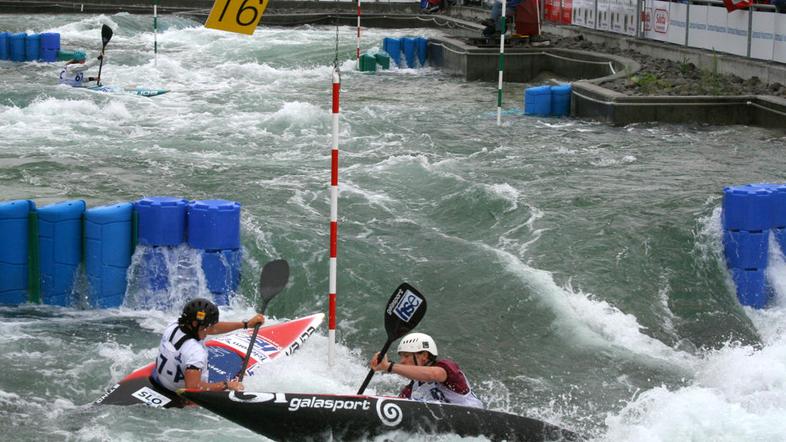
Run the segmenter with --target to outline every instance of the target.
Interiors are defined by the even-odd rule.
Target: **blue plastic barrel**
[[[569,116],[570,114],[571,96],[572,86],[568,84],[566,85],[559,85],[551,86],[551,115],[557,117]]]
[[[782,253],[786,254],[786,228],[773,228],[772,232],[776,240],[780,247]]]
[[[170,271],[165,253],[167,247],[154,247],[145,247],[142,256],[144,281],[146,289],[155,292],[168,290],[170,285],[169,276]]]
[[[415,68],[416,66],[415,62],[416,58],[416,42],[415,38],[411,37],[405,37],[401,39],[401,43],[402,49],[404,53],[406,63],[408,68]]]
[[[202,259],[202,268],[206,278],[207,286],[210,291],[214,296],[214,301],[219,305],[227,305],[229,302],[229,294],[236,291],[240,282],[240,271],[242,263],[242,253],[240,249],[235,250],[209,251],[203,252]]]
[[[88,209],[85,214],[85,267],[89,284],[88,298],[91,305],[97,308],[108,308],[119,307],[123,302],[127,284],[126,273],[131,261],[132,251],[132,225],[133,203],[119,203]]]
[[[742,305],[760,309],[765,307],[769,301],[772,290],[767,283],[764,269],[749,270],[745,269],[731,269],[733,279],[737,289],[737,296],[739,301]]]
[[[397,66],[401,66],[401,42],[399,38],[394,38],[386,37],[383,41],[383,50],[388,53]]]
[[[28,235],[29,231],[28,222],[29,212],[35,209],[35,204],[28,200],[0,201],[0,304],[6,304],[17,305],[28,301]]]
[[[10,33],[6,32],[0,32],[0,60],[10,60],[10,41],[9,39]]]
[[[83,200],[70,200],[38,208],[38,234],[41,292],[41,303],[52,305],[65,306],[71,305],[71,299],[76,273],[82,257],[82,218],[86,206]]]
[[[524,104],[525,115],[546,116],[550,116],[552,112],[551,105],[551,86],[538,86],[525,89]]]
[[[189,202],[187,219],[188,243],[192,248],[207,250],[223,250],[240,248],[240,211],[241,207],[239,203],[225,200],[202,200]]]
[[[143,245],[162,246],[177,246],[185,241],[185,234],[186,212],[188,201],[179,197],[160,196],[156,197],[149,197],[138,200],[134,205],[138,215],[138,243]]]
[[[724,253],[728,268],[751,269],[766,269],[768,260],[768,246],[769,230],[756,232],[740,231],[733,231],[725,230],[723,234]]]
[[[772,201],[771,204],[771,227],[778,228],[786,228],[786,184],[778,184],[772,185],[771,189],[773,193],[771,196]]]
[[[724,229],[731,230],[760,231],[769,229],[772,225],[772,191],[763,187],[746,185],[742,186],[725,187],[722,205],[722,224]]]
[[[40,60],[47,62],[53,62],[57,61],[57,56],[61,42],[59,33],[42,33],[40,36]]]
[[[418,37],[414,40],[416,40],[416,52],[417,56],[420,66],[424,66],[427,58],[428,50],[428,39],[424,37]]]
[[[13,61],[20,62],[25,61],[26,57],[25,43],[26,41],[26,33],[14,33],[9,36],[9,59]]]
[[[25,41],[25,54],[26,52],[25,61],[37,61],[40,57],[40,34],[27,34]]]

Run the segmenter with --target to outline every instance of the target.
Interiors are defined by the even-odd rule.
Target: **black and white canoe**
[[[455,434],[461,436],[485,437],[494,441],[578,441],[583,439],[576,433],[542,421],[508,413],[440,403],[428,403],[396,398],[360,395],[337,395],[292,393],[202,392],[194,390],[179,390],[179,394],[201,406],[225,418],[271,439],[284,441],[321,440],[353,440],[370,438],[393,431],[421,434]]]

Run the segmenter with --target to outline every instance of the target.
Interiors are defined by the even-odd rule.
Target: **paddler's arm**
[[[447,379],[447,372],[442,367],[436,366],[420,366],[399,364],[390,362],[386,355],[380,363],[375,363],[379,353],[376,353],[370,362],[371,368],[376,371],[381,372],[394,373],[410,379],[425,382],[445,382]]]
[[[242,383],[234,380],[228,381],[223,381],[215,383],[210,383],[202,382],[201,377],[201,370],[195,368],[185,369],[185,387],[188,389],[195,389],[205,391],[222,391],[227,390],[242,391],[243,387]]]
[[[263,314],[258,314],[248,320],[240,322],[219,322],[207,329],[208,335],[224,334],[238,329],[247,328],[254,328],[258,324],[264,324],[265,318]]]

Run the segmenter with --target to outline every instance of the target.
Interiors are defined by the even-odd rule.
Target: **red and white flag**
[[[732,12],[736,10],[749,8],[752,4],[754,0],[740,0],[735,2],[734,0],[723,0],[724,5],[728,12]]]

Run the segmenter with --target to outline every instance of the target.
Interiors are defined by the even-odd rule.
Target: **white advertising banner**
[[[636,0],[623,0],[623,9],[624,13],[623,18],[623,25],[624,33],[628,35],[635,36],[637,32],[637,27],[639,22],[637,14],[638,14]]]
[[[624,32],[624,11],[623,0],[612,0],[610,6],[610,17],[609,24],[610,28],[609,30],[613,32],[623,34]]]
[[[609,31],[611,28],[610,21],[611,23],[611,7],[610,0],[597,0],[597,29],[600,30]]]
[[[750,12],[747,10],[737,10],[730,13],[726,13],[727,18],[726,33],[723,48],[718,48],[722,51],[738,55],[747,56],[748,44],[748,25],[750,18]],[[725,8],[715,8],[722,10],[726,12]]]
[[[725,8],[726,7],[718,7],[708,6],[707,17],[707,36],[709,45],[708,49],[725,52],[724,47],[728,46],[725,41],[727,36],[726,31],[727,17],[729,14]]]
[[[750,57],[760,59],[771,60],[773,55],[774,41],[775,17],[778,15],[768,11],[753,11],[752,23],[751,52]]]
[[[707,23],[709,6],[699,5],[691,5],[689,12],[689,24],[688,45],[692,47],[708,49],[712,49],[712,43],[709,37],[708,25]]]
[[[644,37],[650,39],[660,41],[668,41],[669,17],[669,8],[670,2],[656,0],[654,1],[648,1],[645,11],[645,30]]]
[[[585,22],[585,26],[592,29],[596,29],[596,17],[595,0],[589,0],[584,3],[586,15],[584,20]]]
[[[786,63],[786,14],[773,14],[777,16],[774,21],[774,37],[773,56],[773,60],[782,63]]]
[[[572,25],[585,26],[585,12],[584,8],[585,0],[574,0],[572,7]]]
[[[688,9],[688,4],[670,2],[669,7],[668,22],[667,41],[683,46],[686,44],[687,19]]]

